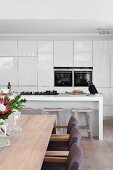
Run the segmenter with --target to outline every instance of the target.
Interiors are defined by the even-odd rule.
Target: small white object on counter
[[[9,89],[0,89],[0,93],[9,94]]]

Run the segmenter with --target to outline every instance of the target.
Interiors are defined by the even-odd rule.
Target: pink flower
[[[10,111],[11,107],[10,106],[10,99],[8,98],[9,99],[1,97],[0,98],[0,114],[1,116],[5,114]]]
[[[4,98],[4,105],[9,105],[10,103],[10,98]]]

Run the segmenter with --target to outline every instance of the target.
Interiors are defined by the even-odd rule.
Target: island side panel
[[[93,133],[94,136],[98,136],[99,138],[99,140],[103,140],[103,97],[84,97],[70,97],[66,98],[60,97],[55,97],[50,96],[46,97],[35,97],[33,101],[33,96],[31,100],[30,101],[30,97],[26,98],[29,99],[26,104],[26,107],[32,107],[30,108],[40,109],[37,112],[37,114],[42,114],[41,109],[43,109],[45,107],[62,107],[64,109],[63,114],[64,119],[64,123],[67,123],[71,114],[71,109],[74,107],[78,107],[82,108],[85,107],[89,107],[93,109],[93,112],[91,113],[91,117]]]

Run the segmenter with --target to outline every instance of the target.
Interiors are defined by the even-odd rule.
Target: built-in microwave
[[[72,84],[72,76],[73,70],[69,68],[54,68],[54,86],[61,87],[69,87],[70,86],[71,88]]]
[[[88,67],[90,68],[78,68],[74,69],[74,86],[77,87],[82,86],[83,87],[88,86],[88,82],[92,82],[92,67]]]

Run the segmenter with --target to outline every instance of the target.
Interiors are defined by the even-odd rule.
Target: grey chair
[[[43,163],[41,170],[81,170],[81,169],[83,162],[83,153],[79,145],[74,143],[71,147],[69,153],[68,157],[48,157],[46,156]]]
[[[57,133],[56,132],[56,129],[59,128],[66,129],[66,134],[70,134],[71,129],[73,126],[77,126],[78,123],[76,118],[73,116],[71,116],[69,120],[68,125],[56,125],[53,130],[53,134]]]
[[[81,138],[81,134],[79,129],[77,128],[79,127],[73,126],[71,129],[70,133],[69,138],[68,138],[64,136],[64,141],[62,136],[60,139],[59,137],[59,142],[57,137],[56,140],[52,141],[51,142],[51,138],[47,149],[49,151],[64,151],[69,150],[71,146],[73,143],[77,143],[80,144]],[[60,140],[61,138],[62,140]]]

